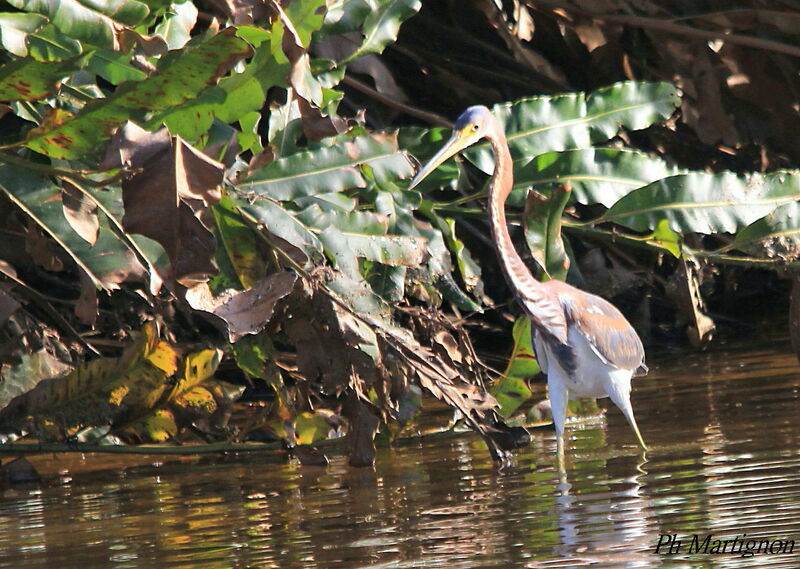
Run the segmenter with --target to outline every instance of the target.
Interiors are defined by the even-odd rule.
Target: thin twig
[[[800,47],[790,45],[772,40],[720,31],[706,30],[685,25],[662,19],[631,15],[595,13],[575,8],[571,5],[565,5],[561,2],[552,2],[545,0],[528,1],[528,6],[546,6],[552,8],[557,8],[571,13],[603,22],[620,24],[660,31],[672,34],[699,38],[707,40],[721,40],[725,42],[784,54],[800,58]]]
[[[365,84],[353,78],[346,75],[341,82],[346,85],[369,96],[374,99],[392,108],[396,109],[434,125],[452,128],[453,124],[452,122],[438,114],[422,110],[400,102],[392,98],[382,94]]]

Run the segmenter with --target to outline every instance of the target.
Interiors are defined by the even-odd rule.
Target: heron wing
[[[644,364],[644,349],[640,338],[634,329],[618,309],[603,298],[585,292],[561,282],[549,281],[548,285],[557,292],[560,301],[569,326],[575,326],[589,341],[594,350],[599,357],[616,368],[633,370],[637,374],[646,373],[647,368]]]
[[[518,297],[526,313],[532,320],[535,326],[547,336],[553,339],[558,344],[566,344],[568,323],[559,297],[544,287],[529,287],[524,289],[520,288],[517,292]]]

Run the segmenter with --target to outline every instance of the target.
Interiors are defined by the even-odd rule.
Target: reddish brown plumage
[[[643,346],[637,334],[618,309],[605,300],[559,281],[537,282],[515,249],[507,228],[504,204],[513,187],[512,161],[504,132],[486,107],[477,106],[468,108],[458,119],[452,137],[416,175],[409,187],[414,187],[446,159],[484,138],[490,141],[495,157],[495,169],[489,191],[489,219],[494,243],[506,280],[532,321],[536,354],[542,369],[548,375],[548,391],[556,433],[560,471],[564,469],[564,430],[568,399],[578,397],[609,397],[620,409],[633,428],[642,449],[646,447],[636,424],[630,399],[631,376],[646,371]]]
[[[491,118],[492,126],[485,135],[490,141],[496,160],[495,172],[489,191],[489,215],[495,247],[506,279],[534,324],[547,341],[564,346],[568,344],[568,328],[573,325],[587,338],[599,356],[613,367],[638,371],[646,370],[642,343],[636,332],[617,308],[604,299],[558,281],[540,282],[535,279],[516,251],[507,228],[504,204],[513,187],[512,161],[504,133],[498,128],[495,121]]]

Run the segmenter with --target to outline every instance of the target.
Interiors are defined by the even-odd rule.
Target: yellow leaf
[[[180,394],[175,401],[175,405],[185,409],[208,415],[212,414],[217,408],[216,402],[209,390],[202,386],[196,386],[191,389]]]
[[[323,414],[315,412],[303,412],[298,415],[295,421],[295,433],[297,444],[312,444],[320,440],[327,439],[331,428]]]
[[[171,439],[179,432],[173,415],[169,410],[159,409],[145,417],[127,426],[119,432],[122,437],[129,440],[134,440],[144,442],[164,442]]]
[[[168,343],[164,341],[160,341],[156,345],[153,350],[146,355],[146,359],[152,364],[164,372],[168,376],[174,375],[177,370],[177,363],[178,355],[175,349]]]

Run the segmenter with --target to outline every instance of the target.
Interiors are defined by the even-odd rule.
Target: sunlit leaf
[[[331,428],[327,421],[325,414],[318,412],[304,412],[297,415],[295,422],[296,443],[301,444],[311,444],[328,438],[328,434]]]
[[[246,289],[251,287],[261,278],[265,276],[265,263],[259,251],[257,239],[251,228],[245,224],[229,197],[223,197],[219,204],[212,207],[218,234],[222,244],[224,252],[233,268],[242,287]]]
[[[130,64],[133,53],[118,52],[97,48],[87,62],[87,68],[106,80],[115,85],[130,81],[140,81],[148,77],[144,72]]]
[[[114,49],[117,45],[116,31],[123,25],[137,25],[150,13],[147,5],[137,0],[100,0],[96,1],[80,0],[9,0],[10,4],[24,11],[38,13],[46,16],[64,33],[76,39],[105,48]]]
[[[171,4],[170,13],[155,28],[155,33],[163,37],[166,41],[169,49],[181,49],[191,38],[191,31],[194,27],[197,21],[198,9],[192,1],[187,0],[179,3],[177,2]]]
[[[644,128],[667,118],[674,112],[680,101],[676,87],[670,83],[622,82],[589,93],[574,93],[551,96],[541,96],[509,103],[503,103],[493,107],[493,112],[505,133],[514,159],[528,159],[547,152],[586,148],[615,136],[621,126],[634,130]],[[488,143],[482,143],[466,153],[469,159],[486,173],[492,173],[494,163]]]
[[[500,406],[499,412],[502,417],[509,417],[526,401],[530,398],[532,394],[526,380],[540,372],[540,368],[535,358],[532,342],[531,329],[531,320],[526,316],[521,316],[515,322],[512,333],[514,342],[508,365],[503,374],[493,385],[489,392],[497,399]]]
[[[529,195],[526,211],[525,228],[525,235],[527,243],[533,257],[549,277],[553,279],[564,280],[569,267],[569,258],[566,251],[561,233],[561,219],[564,208],[569,200],[571,192],[568,186],[553,186],[546,197],[535,193]]]
[[[97,151],[101,143],[109,138],[114,130],[126,121],[134,112],[155,111],[173,107],[195,98],[198,92],[217,81],[235,62],[251,54],[251,47],[234,35],[235,29],[230,28],[195,46],[186,49],[163,65],[159,72],[142,81],[135,82],[118,89],[109,97],[90,102],[76,115],[54,124],[46,124],[29,132],[24,145],[38,152],[57,158],[78,158]]]
[[[800,243],[800,202],[794,201],[776,208],[767,215],[757,220],[739,231],[732,242],[722,250],[737,250],[761,256],[766,253],[772,256],[787,256],[793,260],[797,253]]]
[[[699,172],[668,177],[631,192],[615,203],[598,221],[612,221],[642,232],[655,228],[660,220],[667,219],[673,230],[681,232],[714,233],[734,233],[769,213],[777,207],[800,199],[800,174],[788,172],[778,172],[767,174],[751,174],[746,177],[740,177],[731,172],[715,174]]]
[[[383,172],[390,170],[398,177],[410,176],[412,172],[411,167],[404,155],[398,151],[396,137],[382,135],[360,136],[336,146],[296,153],[279,159],[254,172],[238,186],[240,191],[248,192],[283,201],[316,194],[342,191],[347,189],[364,187],[367,183],[358,168],[361,164],[369,165]]]
[[[508,204],[523,205],[528,188],[547,189],[553,184],[570,183],[574,200],[583,204],[601,204],[609,207],[633,190],[663,178],[681,173],[680,169],[668,166],[663,160],[635,151],[604,148],[587,148],[540,154],[532,159],[522,158],[514,164],[514,188]]]
[[[28,56],[28,35],[37,31],[47,24],[49,20],[45,17],[38,14],[24,13],[2,12],[0,15],[0,42],[5,50],[14,55],[21,57]]]
[[[0,67],[0,101],[31,101],[40,99],[54,94],[64,78],[77,69],[76,65],[70,61],[42,62],[26,58],[7,63]]]

